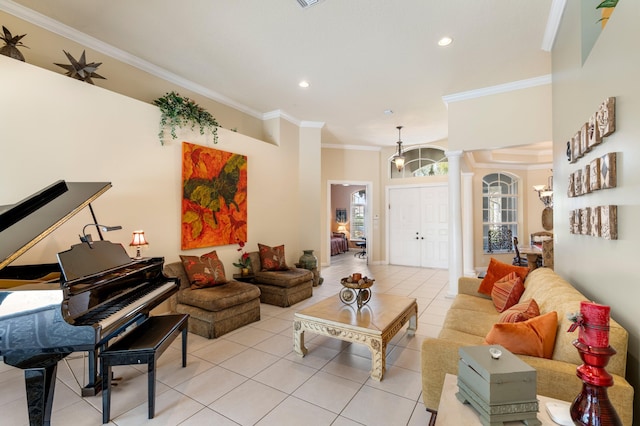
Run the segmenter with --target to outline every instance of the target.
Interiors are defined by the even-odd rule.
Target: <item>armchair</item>
[[[260,288],[260,302],[283,307],[287,307],[299,302],[312,296],[312,291],[314,279],[314,275],[312,271],[300,268],[291,268],[284,270],[263,270],[260,257],[259,252],[251,252],[249,255],[251,262],[251,266],[254,276],[252,283],[256,286]]]
[[[188,326],[188,331],[210,339],[215,338],[248,324],[260,320],[260,290],[253,285],[231,280],[224,284],[204,288],[192,289],[190,281],[182,262],[172,262],[164,265],[164,271],[167,276],[180,278],[180,288],[177,294],[170,297],[169,302],[171,311],[190,315]]]

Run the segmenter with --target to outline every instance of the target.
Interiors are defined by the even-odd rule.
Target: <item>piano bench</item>
[[[156,362],[159,357],[170,345],[177,336],[182,332],[182,367],[186,367],[187,347],[187,327],[189,315],[178,314],[174,315],[152,316],[105,350],[99,353],[103,387],[102,391],[103,423],[108,423],[110,419],[110,407],[112,366],[122,365],[143,364],[148,364],[148,418],[153,419],[155,412],[155,378]]]

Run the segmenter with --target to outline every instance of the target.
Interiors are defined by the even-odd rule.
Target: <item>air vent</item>
[[[297,1],[303,9],[305,9],[317,3],[318,3],[319,0],[297,0]]]

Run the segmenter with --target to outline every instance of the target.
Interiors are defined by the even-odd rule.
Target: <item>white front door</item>
[[[391,264],[426,267],[443,268],[448,267],[448,185],[394,188],[389,189],[389,260]]]

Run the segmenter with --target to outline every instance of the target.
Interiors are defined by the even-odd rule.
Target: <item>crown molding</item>
[[[523,170],[527,171],[548,169],[552,169],[553,165],[550,163],[527,165],[507,163],[508,164],[500,163],[475,163],[474,169],[496,169],[519,170]]]
[[[567,0],[552,0],[550,11],[545,31],[541,48],[545,51],[550,52],[553,47],[564,11],[566,6]]]
[[[553,169],[553,164],[549,163],[533,164],[522,164],[506,163],[496,162],[488,163],[476,162],[473,160],[473,156],[465,156],[465,158],[473,170],[484,169],[497,169],[520,170],[530,171],[532,170]]]
[[[551,74],[541,76],[512,82],[499,85],[482,88],[443,96],[442,99],[446,104],[486,96],[513,91],[544,85],[551,84]]]
[[[324,127],[325,123],[325,122],[305,121],[301,121],[300,123],[300,127],[305,128],[318,128],[320,129]]]
[[[308,121],[300,120],[294,117],[288,113],[282,110],[276,110],[272,111],[262,114],[261,118],[262,120],[279,119],[284,119],[302,128],[324,128],[325,122]]]
[[[237,102],[221,94],[180,76],[102,41],[77,30],[47,16],[9,0],[0,0],[0,9],[10,14],[37,26],[66,38],[127,64],[172,83],[256,118],[261,119],[263,114],[247,106]]]
[[[277,119],[277,118],[286,120],[293,124],[300,127],[302,123],[302,121],[296,118],[284,111],[278,109],[262,114],[260,118],[264,121],[264,120]]]

